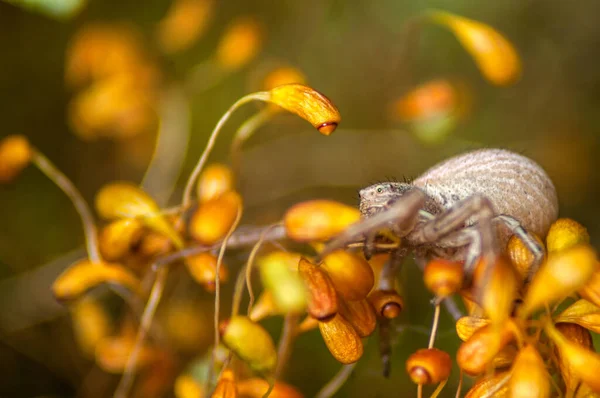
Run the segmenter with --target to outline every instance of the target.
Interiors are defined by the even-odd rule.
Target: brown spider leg
[[[320,254],[321,258],[335,250],[343,248],[350,243],[363,239],[365,235],[376,232],[384,228],[394,225],[403,225],[408,220],[413,221],[425,202],[426,195],[417,188],[408,192],[395,202],[388,209],[368,218],[363,219],[355,224],[350,226],[343,232],[329,242]]]

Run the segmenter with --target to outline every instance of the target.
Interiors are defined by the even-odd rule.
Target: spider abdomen
[[[453,157],[432,167],[415,180],[413,184],[423,190],[444,209],[449,209],[459,201],[475,194],[483,195],[491,201],[495,213],[509,215],[520,221],[523,227],[541,237],[545,236],[552,222],[556,220],[558,215],[558,202],[555,188],[550,178],[540,166],[529,158],[509,151],[498,149],[482,149]]]

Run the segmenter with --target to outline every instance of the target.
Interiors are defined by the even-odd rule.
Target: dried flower
[[[337,313],[333,318],[325,322],[319,322],[319,329],[327,347],[336,360],[344,364],[349,364],[358,361],[363,353],[363,345],[359,335],[349,322]]]
[[[294,205],[289,209],[284,216],[285,229],[288,237],[294,240],[303,242],[308,241],[323,241],[329,239],[343,231],[350,225],[356,222],[360,219],[360,213],[357,209],[338,202],[327,200],[311,200]]]
[[[198,180],[197,187],[197,193],[198,201],[201,203],[217,198],[223,194],[234,189],[233,173],[228,166],[216,163],[207,166],[202,172]]]
[[[368,297],[369,302],[372,304],[377,314],[382,317],[389,319],[394,319],[399,315],[404,307],[404,303],[401,296],[395,291],[380,290],[378,289],[370,293]]]
[[[456,323],[456,329],[458,337],[463,341],[467,341],[476,331],[490,323],[490,320],[486,318],[474,316],[462,316]]]
[[[459,347],[456,356],[457,363],[468,375],[476,375],[482,373],[497,353],[514,338],[512,331],[507,322],[501,329],[494,328],[493,325],[487,325],[475,331],[472,336]]]
[[[513,235],[508,242],[506,251],[513,265],[521,277],[521,281],[524,281],[529,275],[530,269],[535,259],[534,255],[530,250],[517,235]],[[531,233],[540,246],[540,247],[544,248],[544,244],[538,236],[532,233]]]
[[[200,204],[198,208],[194,213],[190,222],[190,235],[199,242],[205,245],[210,245],[214,244],[223,238],[231,228],[236,219],[238,212],[242,212],[242,200],[239,194],[234,191],[230,191],[218,197]]]
[[[144,226],[138,219],[130,218],[124,218],[113,222],[104,227],[99,237],[99,245],[100,251],[104,258],[109,261],[114,261],[119,260],[129,254],[133,247],[141,241],[144,231]]]
[[[366,337],[372,334],[376,327],[377,322],[375,313],[370,303],[365,299],[352,301],[340,300],[340,309],[339,313],[349,322],[361,337]]]
[[[544,398],[550,396],[550,377],[543,359],[533,345],[525,345],[519,352],[513,363],[511,379],[509,385],[509,389],[511,397],[519,398],[520,397],[535,397]]]
[[[324,257],[322,267],[326,270],[330,277],[337,292],[346,300],[360,300],[366,298],[373,287],[374,283],[374,273],[367,261],[363,258],[344,250],[337,250]]]
[[[301,257],[298,267],[299,274],[304,282],[308,292],[308,311],[311,316],[321,321],[329,319],[337,313],[338,307],[337,295],[334,287],[327,273],[320,267]]]
[[[185,265],[193,279],[200,284],[205,287],[206,290],[210,292],[214,292],[215,288],[217,261],[217,257],[210,253],[206,252],[191,256],[190,256],[185,259]],[[220,269],[219,278],[221,282],[227,282],[229,275],[226,264],[221,264]]]

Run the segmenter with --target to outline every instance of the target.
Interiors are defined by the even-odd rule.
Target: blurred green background
[[[562,215],[577,219],[589,229],[594,245],[600,236],[599,175],[600,158],[597,154],[600,129],[600,70],[597,66],[600,46],[600,2],[589,0],[570,2],[554,0],[507,0],[500,2],[390,0],[370,1],[311,0],[301,1],[233,0],[218,2],[206,33],[190,48],[173,56],[160,55],[152,43],[155,26],[168,10],[169,0],[89,1],[76,16],[58,19],[0,1],[0,136],[21,133],[59,166],[91,202],[100,186],[117,178],[139,182],[152,153],[153,133],[126,145],[106,139],[85,142],[74,135],[67,122],[67,107],[74,94],[65,84],[65,54],[74,33],[91,22],[127,23],[141,31],[147,51],[162,69],[164,82],[181,81],[192,67],[210,57],[228,22],[241,15],[255,15],[265,26],[264,46],[257,59],[191,98],[192,135],[186,160],[173,201],[179,198],[184,183],[218,118],[240,96],[259,89],[261,73],[272,64],[285,63],[302,70],[311,86],[326,94],[339,108],[343,119],[338,130],[328,138],[318,134],[304,121],[285,115],[278,116],[245,145],[242,169],[242,192],[246,202],[245,224],[263,224],[279,219],[288,205],[308,198],[327,197],[355,204],[357,189],[374,181],[415,176],[439,160],[473,147],[500,147],[513,149],[532,157],[546,169],[557,186]],[[116,377],[96,377],[97,386],[81,388],[87,376],[100,370],[78,353],[67,312],[54,302],[48,290],[52,279],[77,256],[64,257],[65,253],[82,248],[83,238],[79,219],[64,195],[36,169],[30,167],[12,184],[0,187],[0,318],[0,397],[57,396],[110,396]],[[404,361],[414,350],[426,346],[433,309],[416,268],[411,262],[403,269],[402,280],[407,305],[405,314],[398,320],[391,379],[382,378],[375,337],[369,338],[365,355],[338,396],[351,397],[405,396],[416,391],[404,372]],[[513,42],[523,61],[522,79],[510,87],[494,87],[484,80],[472,60],[448,31],[432,25],[423,29],[411,52],[401,53],[406,20],[433,6],[492,25]],[[389,118],[389,105],[418,84],[440,77],[460,80],[467,87],[472,103],[470,112],[443,142],[423,144],[406,127]],[[286,379],[310,397],[339,369],[316,331],[298,339]],[[227,145],[236,127],[257,108],[249,105],[231,118],[211,160],[227,161]],[[451,322],[445,313],[436,346],[453,352],[459,344]],[[442,396],[454,396],[457,370]],[[276,332],[279,320],[266,322]],[[229,296],[231,282],[224,293]]]

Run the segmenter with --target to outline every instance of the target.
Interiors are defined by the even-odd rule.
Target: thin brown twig
[[[439,303],[435,306],[434,317],[432,327],[428,348],[432,348],[434,344],[437,332],[440,313],[440,307]]]

